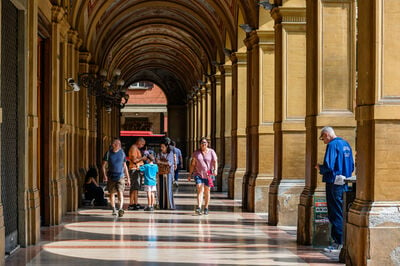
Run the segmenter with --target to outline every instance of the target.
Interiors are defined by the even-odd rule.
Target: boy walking
[[[141,166],[140,165],[140,169],[144,174],[144,190],[147,193],[148,205],[144,210],[145,211],[154,211],[155,198],[155,194],[157,190],[156,187],[156,180],[158,169],[158,165],[154,163],[154,156],[150,155],[146,158],[148,159],[148,163]]]

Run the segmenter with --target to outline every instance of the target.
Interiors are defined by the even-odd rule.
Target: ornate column
[[[87,151],[86,157],[87,163],[83,164],[84,167],[96,165],[96,137],[97,133],[96,128],[96,113],[95,109],[96,105],[96,100],[94,96],[89,95],[86,89],[80,91],[81,95],[80,100],[80,104],[82,107],[82,112],[81,117],[84,134],[83,144]],[[88,52],[80,52],[79,57],[79,73],[89,73],[89,62],[91,58],[91,54]]]
[[[247,53],[242,53],[236,52],[231,56],[232,64],[232,136],[231,159],[231,166],[228,183],[229,183],[229,198],[242,199],[243,176],[245,175],[246,167],[246,135],[247,101]]]
[[[222,94],[224,105],[224,117],[220,118],[224,121],[224,127],[222,130],[221,136],[224,141],[224,163],[222,177],[222,192],[228,192],[228,197],[231,198],[233,197],[233,192],[229,188],[229,184],[228,180],[231,167],[231,155],[232,139],[231,140],[232,119],[232,66],[230,61],[223,66],[225,73],[224,86],[222,86]]]
[[[61,222],[63,211],[63,191],[65,191],[66,183],[64,172],[64,158],[65,154],[64,145],[65,136],[61,133],[61,123],[64,118],[63,102],[64,95],[61,95],[65,88],[60,86],[63,75],[61,75],[61,66],[59,58],[61,47],[61,32],[66,26],[64,9],[53,5],[52,12],[52,28],[51,49],[52,69],[51,92],[50,102],[52,105],[50,108],[50,112],[51,130],[49,142],[49,162],[48,164],[50,176],[49,187],[50,194],[46,196],[45,201],[48,201],[50,206],[50,215],[48,223],[50,225],[55,225]]]
[[[193,138],[193,142],[192,144],[195,150],[197,146],[198,148],[197,142],[199,138],[199,103],[198,98],[199,98],[197,93],[196,91],[193,97],[194,104],[193,109],[194,109],[193,114],[193,127],[194,131]]]
[[[24,188],[21,194],[19,192],[20,201],[23,202],[23,212],[19,211],[24,230],[19,233],[22,235],[21,245],[26,246],[36,244],[40,239],[40,193],[38,187],[38,182],[37,169],[39,162],[37,159],[38,147],[38,132],[39,128],[37,98],[37,46],[38,37],[37,33],[38,29],[38,1],[28,1],[26,9],[26,17],[23,18],[28,28],[24,30],[24,36],[27,40],[26,44],[27,50],[23,56],[24,58],[28,56],[23,67],[27,67],[27,77],[23,77],[23,79],[27,78],[26,87],[26,92],[24,100],[19,102],[26,105],[25,112],[27,124],[26,135],[21,141],[25,142],[25,156],[21,157],[26,167],[22,170],[24,181]],[[0,203],[0,232],[1,254],[5,254],[4,247],[4,232],[3,209]],[[0,123],[1,121],[1,108],[0,110]],[[3,176],[2,178],[8,178]]]
[[[84,151],[80,147],[80,122],[81,106],[79,103],[79,93],[70,93],[71,97],[71,101],[68,107],[68,113],[72,113],[70,119],[71,134],[70,138],[71,146],[68,150],[69,163],[70,167],[67,171],[70,178],[70,188],[68,206],[67,211],[75,211],[78,207],[78,199],[81,198],[78,193],[83,182],[80,182],[79,165],[83,160],[83,156],[84,152],[79,153],[78,151]],[[68,63],[68,76],[75,76],[78,71],[79,63],[79,51],[78,51],[80,42],[77,31],[70,30],[67,32],[68,40],[68,45],[67,58],[69,58]]]
[[[322,163],[326,147],[318,138],[321,128],[328,125],[333,127],[338,135],[349,141],[354,148],[356,124],[353,111],[355,83],[355,9],[354,0],[329,1],[325,0],[307,0],[307,38],[306,42],[307,50],[306,113],[306,174],[305,187],[301,195],[298,211],[298,222],[297,241],[301,244],[311,244],[314,236],[318,234],[313,229],[313,202],[314,196],[325,197],[325,186],[322,182],[322,178],[314,167],[318,163]],[[321,229],[328,231],[327,227]],[[320,232],[324,235],[328,234]]]
[[[275,21],[276,51],[276,75],[277,79],[275,85],[275,123],[274,127],[275,137],[275,173],[274,180],[271,186],[270,197],[271,203],[269,207],[268,223],[272,225],[288,225],[292,226],[297,225],[297,213],[299,198],[304,187],[305,171],[305,143],[306,137],[305,124],[306,102],[306,16],[305,1],[299,2],[297,6],[283,7],[273,9],[271,13]]]
[[[200,130],[199,137],[206,137],[209,133],[205,130],[207,130],[207,112],[208,108],[207,103],[207,88],[204,86],[203,85],[200,89],[199,93],[200,93],[199,99],[200,111]]]
[[[188,169],[190,162],[191,155],[194,150],[193,143],[193,135],[194,129],[193,131],[194,126],[193,111],[193,99],[191,95],[188,99],[187,108],[188,112],[187,113],[187,127],[186,132],[187,130],[186,139],[186,145],[187,149],[186,156],[185,160],[187,168]]]
[[[358,79],[356,115],[357,121],[357,183],[356,200],[351,206],[348,218],[346,243],[347,251],[346,265],[400,265],[400,182],[399,178],[400,168],[398,161],[400,154],[400,104],[400,77],[398,71],[400,51],[398,13],[400,9],[400,2],[393,0],[367,0],[358,2]]]
[[[211,128],[213,114],[212,109],[212,91],[211,84],[209,81],[205,86],[205,100],[206,104],[205,113],[205,135],[207,138],[207,139],[211,140],[212,126]],[[216,145],[214,144],[216,143],[212,143],[212,146]]]
[[[224,97],[222,88],[222,84],[223,74],[219,71],[214,75],[215,81],[215,143],[212,145],[214,146],[218,157],[218,166],[219,166],[217,178],[217,185],[218,191],[222,191],[222,181],[223,167],[225,163],[224,156],[224,141],[223,136],[224,130],[224,116],[223,116],[225,105]]]
[[[248,37],[245,42],[248,50],[248,80],[247,84],[248,90],[248,109],[247,132],[247,162],[248,180],[243,180],[243,206],[247,211],[263,212],[267,212],[268,208],[268,196],[269,186],[273,178],[273,139],[272,122],[273,112],[270,108],[274,106],[274,99],[268,95],[273,92],[274,68],[274,31],[253,31]],[[260,147],[255,150],[254,147]]]

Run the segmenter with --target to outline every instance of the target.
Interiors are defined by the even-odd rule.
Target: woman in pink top
[[[204,136],[200,141],[200,148],[193,153],[189,169],[189,175],[188,179],[189,183],[193,174],[196,183],[197,191],[197,202],[198,206],[195,212],[200,215],[202,214],[201,208],[202,206],[203,196],[204,194],[204,214],[208,216],[208,207],[210,199],[210,188],[213,187],[213,179],[217,174],[218,164],[217,160],[217,156],[214,150],[208,147],[208,141]]]

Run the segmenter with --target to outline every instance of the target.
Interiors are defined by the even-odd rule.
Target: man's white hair
[[[330,136],[335,136],[335,133],[333,128],[329,126],[325,126],[327,127],[323,127],[321,130],[321,135],[324,133],[326,133]]]

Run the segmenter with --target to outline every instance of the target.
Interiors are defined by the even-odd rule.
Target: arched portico
[[[324,196],[324,184],[313,166],[323,159],[325,146],[318,140],[319,130],[326,125],[334,126],[338,135],[347,139],[357,153],[357,198],[351,208],[347,225],[347,263],[356,265],[398,262],[399,203],[398,172],[398,100],[399,96],[397,67],[400,47],[396,17],[400,4],[397,0],[274,0],[268,11],[251,0],[162,1],[152,0],[107,1],[11,0],[12,5],[26,29],[19,31],[20,46],[17,51],[20,58],[28,59],[15,61],[22,74],[18,80],[19,116],[18,140],[21,145],[17,159],[23,165],[18,178],[23,180],[17,191],[22,203],[18,207],[19,243],[24,246],[39,242],[40,225],[60,224],[66,212],[78,210],[83,177],[88,167],[100,164],[102,155],[113,138],[119,136],[120,110],[116,105],[108,114],[99,100],[82,88],[79,92],[69,93],[66,78],[77,78],[79,73],[95,73],[104,67],[109,73],[118,68],[127,84],[142,80],[154,82],[164,89],[168,104],[170,135],[182,141],[188,155],[196,148],[202,135],[209,138],[220,159],[218,189],[227,193],[228,197],[240,201],[244,211],[267,213],[269,225],[297,225],[297,239],[299,244],[311,244],[317,233],[313,228],[314,196]],[[0,216],[0,230],[5,230],[4,217]],[[2,101],[3,114],[9,110]],[[46,71],[44,75],[37,74],[38,69]],[[7,150],[1,150],[1,156],[7,156]]]

